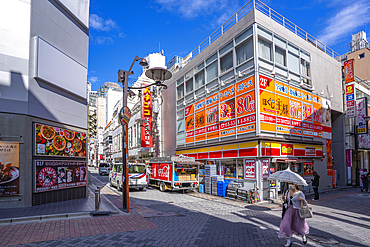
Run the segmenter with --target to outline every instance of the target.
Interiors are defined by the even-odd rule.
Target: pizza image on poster
[[[73,187],[83,186],[87,186],[86,177],[86,170],[87,172],[86,162],[74,161],[48,160],[35,160],[35,189],[34,187],[35,192],[40,192],[61,189]]]

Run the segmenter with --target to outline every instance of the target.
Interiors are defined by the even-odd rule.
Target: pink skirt
[[[306,221],[306,219],[302,219],[299,215],[299,211],[298,209],[294,209],[292,205],[290,205],[288,209],[286,211],[280,225],[280,230],[278,236],[280,238],[290,238],[293,234],[302,236],[305,235],[309,234],[309,227]]]

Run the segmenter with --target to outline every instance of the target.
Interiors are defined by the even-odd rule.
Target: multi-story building
[[[359,177],[359,172],[364,169],[369,170],[370,138],[369,133],[366,133],[355,130],[360,126],[358,125],[364,123],[367,125],[363,116],[367,116],[370,115],[370,46],[366,38],[366,33],[362,31],[352,36],[351,44],[351,51],[341,56],[344,67],[343,85],[345,98],[346,118],[346,163],[348,171],[348,179],[347,183],[354,185],[363,183]],[[362,102],[368,105],[366,107],[361,107]],[[364,112],[360,112],[362,108]]]
[[[0,183],[0,207],[21,207],[85,197],[87,196],[86,165],[86,143],[87,123],[86,88],[88,61],[89,17],[89,0],[81,1],[69,1],[65,0],[51,1],[12,0],[0,2],[0,113],[0,157],[1,163],[10,165],[11,177]]]
[[[344,164],[345,147],[343,138],[344,128],[341,77],[341,63],[337,60],[338,54],[303,30],[258,0],[249,2],[244,6],[200,45],[184,58],[182,68],[166,82],[168,89],[163,93],[162,130],[164,138],[164,155],[184,155],[193,157],[205,164],[217,164],[217,173],[225,178],[242,182],[244,187],[249,189],[258,188],[261,197],[266,198],[281,190],[279,184],[270,183],[267,178],[270,174],[288,167],[310,181],[314,169],[321,175],[320,189],[332,187],[333,175],[333,156],[337,164]],[[346,183],[346,169],[343,165],[334,172],[339,183]],[[267,192],[273,187],[273,194]]]

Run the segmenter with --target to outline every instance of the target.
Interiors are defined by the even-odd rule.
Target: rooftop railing
[[[204,50],[216,40],[220,37],[240,20],[254,9],[255,9],[264,14],[273,20],[289,30],[316,47],[330,56],[334,58],[339,61],[340,59],[340,55],[321,42],[305,31],[275,11],[259,0],[250,0],[231,17],[217,29],[207,38],[196,47],[184,60],[190,61]]]

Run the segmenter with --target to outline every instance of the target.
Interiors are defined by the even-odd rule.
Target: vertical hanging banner
[[[19,194],[19,143],[7,142],[0,142],[0,197],[7,196],[13,196]]]
[[[153,146],[152,133],[151,134],[152,128],[152,95],[150,90],[150,86],[145,88],[141,89],[141,116],[142,118],[147,120],[147,122],[142,124],[144,127],[141,128],[142,137],[141,138],[141,147],[144,147],[149,148]],[[147,84],[141,84],[142,87],[147,86]]]
[[[356,116],[355,111],[355,85],[353,84],[348,84],[350,85],[346,85],[346,95],[345,99],[346,103],[346,118],[352,118]]]
[[[367,134],[368,132],[368,125],[366,120],[365,122],[365,117],[369,116],[368,115],[367,110],[367,99],[365,96],[364,98],[356,99],[356,122],[357,134]]]
[[[352,60],[345,61],[344,64],[344,69],[345,83],[346,83],[354,81],[354,59],[350,59]]]
[[[332,140],[326,140],[327,157],[327,176],[332,176],[333,172],[332,153]]]

